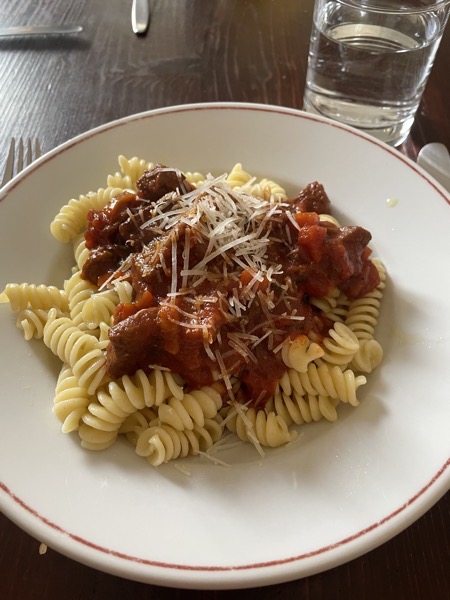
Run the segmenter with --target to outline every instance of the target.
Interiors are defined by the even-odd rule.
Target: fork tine
[[[12,138],[11,141],[7,159],[3,178],[0,187],[2,187],[25,168],[41,156],[41,149],[39,140],[30,138],[29,137],[25,144],[21,136],[19,139]]]
[[[33,141],[35,141],[35,145],[34,160],[38,159],[41,155],[42,151],[41,150],[40,143],[38,138],[37,138]]]
[[[30,137],[27,142],[26,151],[25,167],[31,164],[33,160],[33,150],[32,141]]]
[[[6,183],[12,179],[14,170],[15,146],[15,138],[12,137],[10,147],[8,153],[4,174],[1,185],[2,188]]]
[[[38,159],[41,155],[41,150],[40,146],[39,139],[35,138],[36,139],[28,138],[27,145],[26,154],[26,158],[25,162],[24,167],[28,166],[34,161]]]
[[[18,148],[16,164],[16,174],[21,172],[23,170],[24,164],[24,146],[22,137],[20,137],[18,143]]]

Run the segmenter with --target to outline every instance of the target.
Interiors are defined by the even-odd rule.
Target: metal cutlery
[[[135,34],[139,35],[143,35],[147,30],[149,25],[150,19],[150,12],[149,7],[148,0],[133,0],[132,7],[131,21],[132,25],[132,29]]]
[[[423,168],[439,182],[445,188],[450,191],[450,155],[448,150],[444,144],[438,143],[431,143],[424,146],[419,152],[417,160],[417,164]]]
[[[83,29],[81,26],[75,25],[47,25],[43,26],[27,26],[5,27],[0,27],[0,37],[29,36],[56,35],[73,34],[80,33]]]
[[[25,144],[21,137],[17,140],[12,137],[5,167],[4,175],[0,187],[2,187],[29,165],[35,160],[41,156],[41,151],[40,144],[38,139],[28,139]]]

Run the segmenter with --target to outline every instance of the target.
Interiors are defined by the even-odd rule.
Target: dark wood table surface
[[[0,166],[4,164],[11,136],[38,137],[44,153],[76,135],[114,119],[150,109],[179,104],[216,101],[240,101],[273,104],[301,109],[313,5],[313,0],[149,0],[153,19],[146,37],[138,37],[132,33],[130,23],[131,1],[119,0],[9,0],[0,3],[0,26],[25,24],[76,23],[84,27],[80,35],[70,37],[0,38]],[[438,503],[413,525],[380,547],[348,563],[325,572],[281,585],[237,591],[196,591],[170,589],[125,580],[76,563],[49,548],[45,554],[39,554],[39,543],[0,514],[0,598],[4,600],[27,600],[33,598],[62,598],[66,600],[212,598],[269,598],[409,600],[418,599],[450,600],[450,496],[448,492]],[[412,132],[400,150],[414,159],[425,142],[442,142],[450,148],[450,25],[440,47]]]

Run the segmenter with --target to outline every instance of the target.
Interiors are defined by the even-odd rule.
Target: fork
[[[25,143],[21,137],[17,140],[12,137],[7,159],[3,178],[0,187],[2,187],[12,179],[16,175],[21,172],[24,168],[28,166],[41,155],[41,150],[39,140],[29,138]]]

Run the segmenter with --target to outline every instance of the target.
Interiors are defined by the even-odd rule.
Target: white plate
[[[156,584],[192,588],[232,588],[265,585],[299,578],[339,565],[385,542],[416,520],[449,489],[450,405],[449,282],[445,262],[450,255],[449,195],[411,161],[380,142],[338,124],[293,110],[260,105],[211,104],[182,106],[131,116],[86,133],[48,153],[2,191],[0,208],[1,289],[8,282],[29,282],[61,285],[72,263],[70,248],[62,247],[50,236],[49,223],[62,204],[82,193],[105,185],[106,174],[118,170],[117,157],[120,153],[190,170],[223,173],[239,161],[252,173],[280,180],[292,194],[314,179],[323,182],[341,221],[363,225],[373,233],[373,251],[385,261],[389,275],[378,335],[385,348],[385,361],[360,392],[361,405],[356,409],[340,407],[338,422],[305,426],[299,444],[269,452],[263,461],[252,447],[234,450],[224,457],[234,468],[220,468],[200,458],[188,459],[190,478],[169,464],[156,469],[137,457],[125,441],[100,454],[82,450],[75,436],[62,434],[51,409],[58,363],[40,341],[25,343],[7,304],[0,306],[2,385],[0,408],[0,505],[5,514],[37,539],[80,562],[128,578]]]

